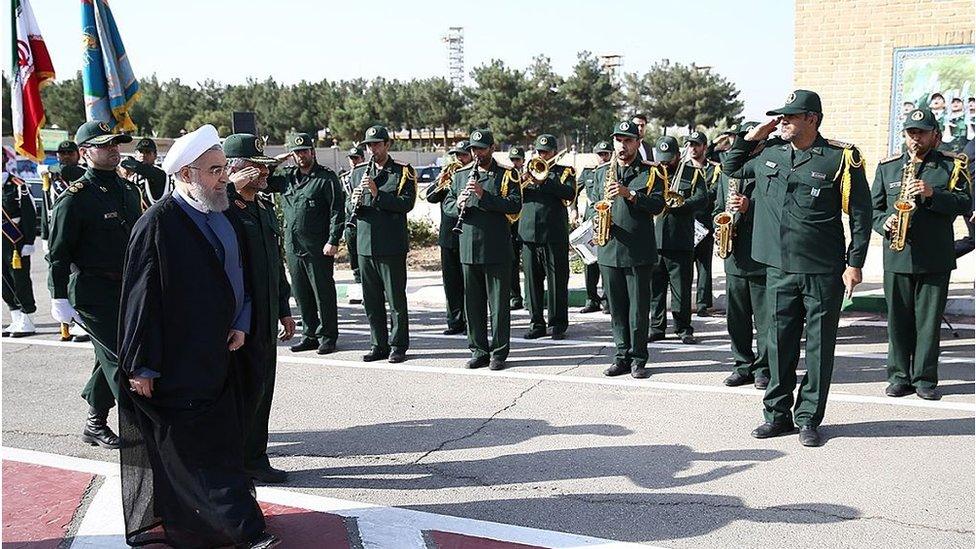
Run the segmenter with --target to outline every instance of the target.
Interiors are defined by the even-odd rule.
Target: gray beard
[[[209,211],[222,212],[228,209],[229,205],[229,198],[226,191],[221,192],[219,191],[206,189],[202,186],[196,183],[190,182],[188,191],[191,197],[205,206]]]

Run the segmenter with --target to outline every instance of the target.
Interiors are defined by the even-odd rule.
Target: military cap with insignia
[[[508,154],[509,159],[525,159],[525,151],[523,147],[514,146],[509,149]]]
[[[157,146],[152,139],[147,137],[144,137],[135,143],[134,149],[140,151],[144,151],[157,152]]]
[[[387,128],[381,125],[374,125],[367,129],[365,133],[365,137],[361,143],[364,144],[389,141],[390,137]]]
[[[480,129],[472,132],[470,136],[470,148],[487,148],[494,145],[495,141],[490,130],[486,129]]]
[[[449,154],[467,153],[470,146],[470,142],[466,140],[462,140],[458,142],[451,148],[448,151]]]
[[[358,157],[361,158],[365,158],[365,150],[360,146],[354,146],[347,151],[347,157],[352,158]]]
[[[265,164],[269,165],[278,162],[274,159],[269,157],[264,154],[264,145],[263,140],[253,134],[245,133],[238,133],[228,136],[224,141],[223,146],[223,150],[227,158],[243,158],[256,163]]]
[[[537,137],[534,144],[537,151],[557,151],[557,141],[554,135],[548,134],[542,134]]]
[[[607,141],[598,141],[593,148],[593,153],[612,153],[613,149]]]
[[[767,116],[775,116],[808,113],[813,113],[822,114],[822,106],[820,97],[817,93],[809,90],[798,89],[790,94],[787,98],[784,106],[778,109],[771,110],[767,112]]]
[[[614,127],[614,131],[612,132],[612,136],[630,137],[640,139],[640,134],[639,127],[633,122],[629,120],[625,120],[620,122]]]
[[[78,145],[73,141],[69,140],[65,140],[58,145],[57,152],[64,153],[73,152],[77,152],[79,149]]]
[[[676,158],[679,153],[677,140],[671,136],[663,136],[657,140],[654,150],[654,160],[660,162],[669,162],[675,158]]]
[[[691,132],[685,139],[685,143],[707,144],[707,138],[703,132],[695,130]]]
[[[915,109],[909,113],[904,122],[903,129],[939,130],[939,124],[933,112],[928,109]]]
[[[286,145],[289,152],[300,150],[314,149],[314,142],[311,136],[306,133],[297,133],[290,136]]]
[[[79,146],[98,146],[113,143],[128,143],[132,141],[132,137],[124,134],[115,134],[106,123],[97,121],[90,121],[81,125],[78,129],[75,135],[75,140]]]

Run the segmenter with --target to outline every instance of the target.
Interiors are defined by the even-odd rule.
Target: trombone
[[[461,162],[455,158],[443,168],[438,177],[438,179],[423,188],[418,194],[419,199],[426,201],[430,192],[437,192],[449,188],[452,182],[453,176],[462,166]]]
[[[538,185],[545,181],[548,177],[550,171],[553,167],[570,149],[565,148],[549,160],[544,160],[537,155],[526,163],[524,172],[521,183],[521,189],[524,190],[531,185]]]

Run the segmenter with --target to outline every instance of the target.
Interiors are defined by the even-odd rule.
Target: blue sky
[[[162,79],[178,77],[189,84],[209,77],[222,82],[239,82],[249,77],[271,76],[280,81],[385,77],[405,79],[448,74],[446,48],[440,39],[450,26],[465,27],[465,63],[468,70],[495,57],[523,69],[537,53],[550,57],[557,73],[568,75],[580,51],[622,54],[624,72],[642,72],[659,59],[710,66],[739,86],[748,118],[759,118],[771,106],[778,106],[791,89],[793,60],[793,3],[787,0],[761,0],[677,2],[623,0],[542,2],[535,3],[503,0],[481,3],[430,1],[315,2],[294,0],[248,1],[213,0],[181,1],[114,0],[111,5],[137,77],[155,72]],[[81,67],[80,13],[79,0],[30,0],[59,75],[71,75]],[[9,59],[9,40],[3,40],[4,59]]]

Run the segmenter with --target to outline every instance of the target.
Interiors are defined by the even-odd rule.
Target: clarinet
[[[359,187],[354,190],[352,199],[353,203],[353,210],[346,222],[346,227],[350,229],[355,229],[357,226],[357,216],[359,211],[362,206],[365,183],[370,176],[370,173],[374,165],[373,161],[371,160],[361,178]]]
[[[459,235],[463,233],[463,225],[465,222],[465,215],[467,211],[467,200],[470,195],[470,190],[469,192],[466,187],[462,194],[465,196],[465,203],[460,210],[458,218],[455,227],[451,230],[455,233]],[[477,160],[473,168],[470,176],[468,180],[469,184],[474,181],[477,181],[478,177],[477,173],[478,169]]]

